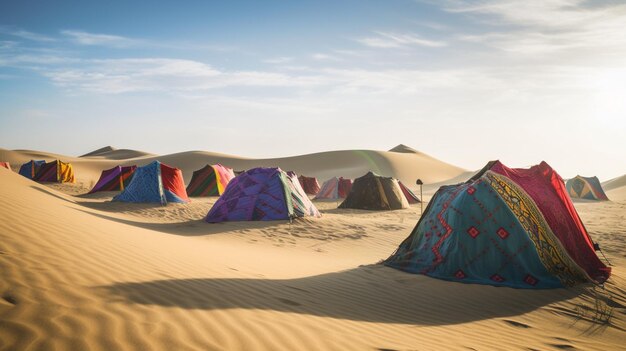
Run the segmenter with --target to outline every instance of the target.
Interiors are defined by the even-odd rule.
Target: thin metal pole
[[[424,202],[423,197],[422,188],[422,184],[420,184],[420,217],[422,216],[423,210],[423,200]]]

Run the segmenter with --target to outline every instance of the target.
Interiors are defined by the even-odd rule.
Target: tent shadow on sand
[[[501,317],[517,316],[559,301],[564,301],[585,293],[585,287],[569,289],[536,290],[516,289],[449,282],[418,275],[407,274],[381,265],[368,265],[345,271],[295,279],[253,279],[231,278],[170,279],[145,282],[130,282],[98,287],[99,291],[115,302],[206,310],[229,309],[246,309],[269,310],[358,321],[420,325],[449,325]]]
[[[217,223],[208,223],[201,219],[170,223],[148,222],[134,221],[92,212],[87,210],[77,209],[77,210],[103,219],[154,231],[181,236],[200,236],[216,234],[241,230],[262,229],[268,228],[275,225],[288,223],[288,221],[257,221],[239,222]],[[153,204],[146,204],[147,207]],[[158,203],[156,206],[161,207]]]

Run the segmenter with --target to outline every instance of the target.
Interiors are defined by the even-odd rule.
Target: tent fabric
[[[348,208],[370,210],[391,210],[408,208],[409,204],[402,191],[396,179],[389,177],[383,177],[371,172],[369,172],[363,176],[355,179],[354,183],[350,192],[346,198],[339,206],[339,208]]]
[[[73,183],[75,182],[73,167],[70,163],[66,163],[59,160],[55,160],[55,161],[44,163],[37,172],[33,180],[40,182],[55,182],[62,183],[66,182]]]
[[[603,201],[608,201],[608,198],[603,189],[598,178],[594,176],[595,177],[585,177],[578,175],[571,179],[567,180],[566,184],[565,184],[567,191],[571,198],[577,198],[590,200]]]
[[[311,195],[316,195],[320,190],[320,186],[318,181],[317,178],[313,177],[309,177],[303,176],[302,175],[298,177],[298,180],[305,193]]]
[[[193,172],[192,178],[186,190],[188,195],[193,197],[206,196],[220,196],[225,190],[228,184],[235,176],[234,171],[230,168],[223,166],[220,163],[215,165],[207,165],[200,169]]]
[[[0,167],[3,167],[8,169],[11,170],[10,163],[8,162],[0,162]]]
[[[308,198],[301,187],[295,174],[290,175],[278,168],[254,168],[243,173],[232,180],[222,195],[216,202],[206,216],[204,220],[210,223],[229,221],[257,221],[282,220],[305,216],[320,217],[320,213]]]
[[[318,192],[314,199],[317,200],[336,200],[340,198],[345,198],[351,190],[352,186],[352,180],[341,177],[334,177],[324,182],[321,188]]]
[[[131,180],[127,187],[119,194],[113,198],[113,201],[149,203],[153,202],[160,203],[164,205],[170,202],[179,203],[184,203],[189,201],[185,190],[182,172],[178,169],[163,164],[158,161],[155,161],[145,166],[136,168]]]
[[[442,187],[436,192],[412,232],[389,258],[384,261],[385,265],[408,272],[422,274],[437,278],[461,282],[534,289],[567,287],[586,282],[602,283],[610,276],[610,269],[602,264],[595,266],[599,260],[592,250],[594,258],[589,262],[582,262],[580,254],[572,255],[568,247],[566,227],[555,227],[550,224],[551,219],[546,215],[547,209],[520,184],[521,180],[513,175],[528,177],[526,186],[532,182],[544,191],[555,187],[551,180],[560,178],[547,164],[543,163],[528,170],[510,169],[498,162],[494,162],[466,183]],[[549,207],[562,200],[557,191],[545,192],[541,201]],[[586,240],[578,236],[577,242],[579,251],[586,251]]]
[[[409,204],[413,204],[421,202],[419,198],[409,189],[400,181],[398,179],[398,182],[399,186],[402,191],[403,194],[407,200]]]
[[[101,175],[98,181],[89,193],[93,193],[101,191],[123,191],[127,187],[131,180],[133,174],[137,167],[133,165],[134,166],[119,166],[119,165],[110,169],[102,171]]]
[[[19,174],[25,177],[30,179],[34,179],[37,173],[41,167],[42,166],[46,163],[44,160],[32,160],[28,162],[21,165],[19,172]]]

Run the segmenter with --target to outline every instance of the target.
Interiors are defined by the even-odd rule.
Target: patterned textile
[[[345,198],[349,193],[351,189],[352,185],[352,180],[341,177],[340,178],[334,177],[324,182],[321,188],[318,192],[314,199],[317,200],[336,200],[341,198]]]
[[[3,167],[8,169],[11,170],[10,163],[8,162],[0,162],[0,167]]]
[[[567,194],[563,180],[547,163],[543,162],[528,169],[512,169],[505,166],[500,162],[496,160],[490,170],[503,175],[510,179],[523,189],[532,199],[541,211],[550,227],[569,254],[587,273],[593,280],[602,282],[609,278],[610,269],[603,264],[595,253],[594,245],[583,224],[570,198]]]
[[[19,174],[30,179],[34,179],[37,173],[41,167],[42,166],[46,163],[44,160],[32,160],[20,166]]]
[[[301,188],[295,175],[289,176],[279,168],[255,168],[245,172],[231,180],[225,191],[208,213],[204,220],[210,223],[228,221],[261,221],[287,219],[296,217],[309,216],[319,217],[320,215]]]
[[[571,198],[577,198],[590,200],[603,201],[608,201],[608,198],[603,190],[601,185],[597,177],[584,177],[577,175],[575,178],[569,179],[566,183],[566,187],[567,191]]]
[[[400,181],[398,179],[398,184],[409,204],[413,204],[421,202],[419,198],[409,189]]]
[[[220,164],[215,165],[207,165],[201,169],[193,172],[192,178],[186,190],[188,195],[196,197],[201,196],[219,196],[223,193],[231,179],[235,177],[233,170],[230,168],[225,167]]]
[[[350,192],[346,198],[339,206],[339,208],[347,208],[371,210],[393,210],[397,209],[408,208],[409,204],[398,184],[396,179],[388,177],[383,177],[370,172],[359,178],[355,179],[354,183]]]
[[[34,176],[33,180],[40,182],[57,182],[62,183],[66,182],[73,183],[75,182],[74,174],[72,165],[69,163],[65,163],[59,160],[56,160],[51,162],[43,164]]]
[[[307,194],[312,195],[316,195],[320,190],[320,186],[318,180],[314,177],[299,176],[298,180],[302,188],[305,192]]]
[[[100,191],[122,191],[131,182],[132,176],[137,166],[128,166],[124,167],[120,166],[116,166],[110,169],[102,171],[101,177],[89,193],[94,193]]]
[[[466,183],[441,187],[433,197],[411,234],[383,264],[408,272],[422,274],[446,280],[521,288],[554,288],[570,286],[590,281],[603,282],[586,270],[567,249],[562,240],[562,236],[551,227],[543,209],[525,189],[506,175],[492,170],[499,162],[481,172]],[[542,166],[544,172],[549,170]],[[503,170],[500,166],[495,169]]]
[[[170,202],[176,202],[181,203],[190,201],[189,200],[185,191],[182,173],[179,169],[170,167],[161,163],[157,160],[145,166],[136,168],[136,169],[130,182],[123,192],[114,197],[112,201],[135,202],[149,203],[152,202],[160,203],[164,205]]]

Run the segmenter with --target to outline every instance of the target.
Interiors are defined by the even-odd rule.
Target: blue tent
[[[30,179],[33,179],[39,170],[46,162],[45,160],[32,160],[26,163],[25,163],[20,167],[19,174]]]
[[[136,169],[130,182],[123,192],[114,197],[113,201],[150,203],[154,202],[164,204],[171,202],[178,203],[184,203],[189,201],[184,185],[182,173],[179,169],[173,168],[163,164],[158,161],[155,161],[147,165]]]

